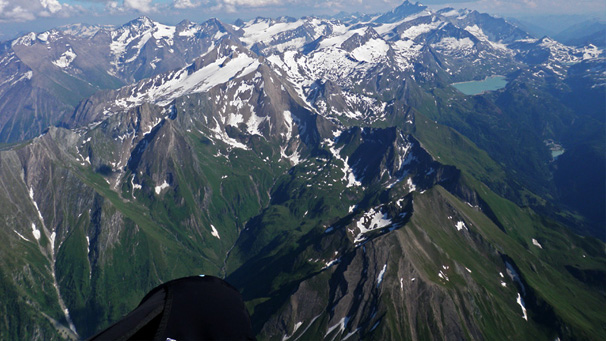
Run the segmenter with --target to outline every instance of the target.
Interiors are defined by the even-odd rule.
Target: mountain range
[[[0,234],[5,244],[0,253],[0,339],[87,338],[125,315],[155,285],[187,275],[208,274],[223,277],[241,291],[259,339],[598,339],[605,333],[606,227],[605,53],[595,45],[567,46],[549,37],[534,37],[503,19],[471,10],[433,9],[406,1],[390,12],[373,15],[340,15],[334,18],[259,18],[227,24],[213,18],[201,24],[184,21],[173,27],[141,17],[119,27],[73,25],[20,37],[0,45]],[[480,85],[500,74],[507,82],[499,89],[466,95],[454,87],[462,81]]]

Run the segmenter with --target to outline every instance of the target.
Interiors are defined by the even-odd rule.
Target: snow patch
[[[387,263],[386,263],[378,275],[377,280],[377,288],[379,287],[383,280],[384,275],[386,271],[386,269]]]
[[[257,59],[249,56],[244,53],[241,53],[231,59],[225,57],[219,58],[213,62],[193,72],[187,67],[169,74],[162,74],[148,80],[140,84],[139,88],[144,88],[148,86],[144,91],[137,92],[136,88],[133,88],[129,97],[124,97],[116,100],[115,105],[124,109],[139,105],[145,102],[155,103],[161,106],[166,106],[174,99],[188,94],[204,92],[217,85],[225,83],[236,77],[242,77],[256,70],[260,64]]]
[[[137,174],[133,174],[130,181],[132,189],[131,190],[131,194],[134,199],[136,199],[136,195],[135,197],[134,192],[136,189],[142,189],[142,186],[139,184],[135,184],[134,182],[136,175]]]
[[[304,322],[297,322],[294,327],[293,332],[294,334],[298,329],[303,323]]]
[[[12,41],[11,44],[12,47],[19,45],[30,46],[34,44],[37,37],[37,35],[33,32],[31,32],[27,34]]]
[[[220,236],[217,230],[214,225],[211,224],[211,228],[212,230],[211,235],[219,239],[220,239]]]
[[[353,169],[349,166],[348,161],[348,156],[344,159],[340,156],[340,152],[344,147],[338,149],[334,147],[334,141],[330,140],[325,140],[327,143],[330,151],[336,159],[341,160],[344,164],[342,169],[343,175],[342,181],[347,183],[346,187],[350,188],[353,187],[362,185],[360,181],[357,180],[353,172]]]
[[[218,121],[213,117],[214,122],[215,120],[215,126],[210,130],[214,133],[214,137],[219,140],[233,147],[246,150],[251,150],[246,145],[227,135],[227,134],[221,127]],[[200,134],[204,135],[203,131],[198,130]]]
[[[473,35],[480,40],[485,42],[491,45],[494,49],[507,50],[507,46],[501,43],[491,41],[488,37],[478,25],[474,24],[473,26],[468,26],[464,28],[465,30]]]
[[[384,40],[380,39],[371,39],[365,44],[358,47],[351,52],[351,55],[356,59],[360,61],[367,62],[375,62],[379,59],[384,58],[389,50],[389,46]]]
[[[416,191],[416,186],[413,182],[412,178],[410,177],[409,176],[406,183],[409,189],[409,192],[412,192]]]
[[[66,68],[70,66],[70,65],[74,60],[77,56],[74,52],[71,47],[61,55],[59,59],[52,61],[53,64],[61,68]]]
[[[441,41],[436,44],[432,44],[432,46],[442,49],[450,51],[455,50],[465,50],[472,49],[475,45],[471,39],[467,37],[462,39],[458,39],[453,37],[444,37]]]
[[[248,46],[251,46],[258,42],[262,42],[269,45],[276,39],[275,36],[284,32],[296,29],[304,24],[305,20],[300,20],[293,22],[273,22],[269,19],[260,19],[243,27],[244,33],[243,37],[239,39]]]
[[[18,232],[15,230],[13,231],[22,239],[29,242],[30,240],[26,238]]]
[[[371,231],[383,228],[388,226],[392,224],[392,221],[389,217],[387,213],[382,213],[380,208],[372,208],[360,218],[356,224],[357,229],[360,231],[356,236],[353,243],[357,244],[366,239],[365,234]],[[354,232],[351,229],[350,232]]]
[[[155,186],[155,192],[158,196],[160,194],[163,189],[170,187],[170,185],[164,179],[164,181],[161,185],[157,186]]]
[[[444,269],[439,271],[438,276],[444,280],[449,281],[449,279],[445,272],[443,271],[444,270],[449,270],[449,266],[445,265],[442,265],[442,269]]]
[[[166,41],[169,45],[173,45],[173,35],[174,37],[176,31],[176,27],[175,26],[171,26],[165,25],[155,22],[154,23],[156,27],[155,30],[152,35],[156,40],[162,40]]]
[[[325,338],[336,329],[339,328],[339,332],[342,334],[347,326],[347,325],[350,318],[348,317],[343,317],[338,323],[328,329],[325,335]]]
[[[521,293],[518,293],[516,302],[520,305],[521,309],[522,309],[523,315],[522,317],[527,321],[528,321],[527,312],[525,306],[525,304],[520,294]]]
[[[523,295],[526,295],[525,288],[520,276],[514,268],[510,263],[506,261],[505,264],[507,268],[507,273],[510,278],[515,282],[517,283],[519,287],[522,291]]]
[[[32,202],[37,212],[39,218],[42,223],[43,227],[44,225],[44,219],[38,206],[36,201],[34,199],[34,192],[32,187],[30,187],[29,190],[29,195]],[[40,237],[40,231],[35,228],[35,224],[33,222],[32,224],[32,228],[34,231],[34,236],[39,235],[36,238],[38,241]]]
[[[34,236],[35,239],[39,241],[41,236],[40,230],[37,229],[35,224],[33,223],[32,222],[31,229],[32,227],[32,232]]]
[[[294,326],[292,333],[289,335],[284,335],[282,339],[282,341],[286,341],[290,339],[296,332],[301,326],[304,323],[302,322],[297,322]]]
[[[365,36],[364,35],[365,28],[357,28],[359,29],[349,30],[340,34],[334,34],[321,40],[318,49],[328,49],[340,46],[347,40],[351,37],[357,33],[361,36]]]
[[[413,26],[404,31],[400,36],[401,39],[404,40],[408,39],[413,40],[419,36],[423,34],[428,33],[438,28],[443,22],[437,21],[427,24],[421,24]]]
[[[228,116],[226,121],[225,123],[226,127],[227,125],[237,127],[238,125],[239,124],[244,122],[244,119],[242,114],[236,113],[230,113]]]
[[[9,87],[14,85],[21,81],[27,80],[31,80],[33,76],[33,71],[30,70],[23,73],[18,72],[6,78],[1,83],[0,81],[0,86],[11,83]],[[4,65],[0,65],[1,68]]]
[[[91,38],[100,30],[104,28],[109,29],[113,27],[110,25],[97,25],[75,24],[70,25],[64,25],[57,28],[67,35],[77,36],[83,38]],[[46,35],[48,32],[45,32]],[[40,37],[42,34],[38,36]]]
[[[326,263],[322,270],[326,269],[337,263],[339,263],[341,259],[335,257],[338,255],[338,251],[335,251],[334,254],[335,258],[327,262]]]
[[[284,125],[285,124],[287,131],[286,135],[286,139],[287,141],[291,139],[292,135],[293,123],[292,113],[289,111],[287,110],[283,112]]]
[[[468,230],[468,229],[463,221],[458,221],[455,226],[456,226],[457,230],[458,231],[464,230],[462,229]]]
[[[246,129],[248,134],[252,135],[256,135],[263,136],[263,135],[259,128],[261,124],[266,121],[269,121],[269,116],[264,117],[260,117],[258,116],[253,112],[246,123]]]
[[[453,9],[446,12],[441,13],[442,16],[449,17],[459,16],[459,11],[455,9]]]
[[[589,45],[583,48],[583,60],[594,59],[599,57],[602,51],[594,45],[593,44],[589,44]]]
[[[356,328],[356,329],[352,331],[346,335],[342,338],[342,341],[348,340],[351,337],[357,333],[358,333],[361,328]]]
[[[334,259],[330,261],[326,263],[326,265],[321,269],[326,269],[332,266],[340,261],[340,259]]]
[[[50,237],[50,243],[51,249],[54,253],[55,242],[56,236],[56,232],[52,232],[51,236]]]
[[[178,33],[179,36],[186,37],[194,37],[197,32],[199,32],[200,29],[196,26],[195,25],[191,25],[191,26]]]

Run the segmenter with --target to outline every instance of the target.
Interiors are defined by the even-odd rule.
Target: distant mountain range
[[[594,20],[590,21],[587,21],[573,26],[559,33],[555,38],[569,45],[582,46],[592,44],[602,49],[606,48],[606,22]]]
[[[592,44],[600,48],[604,48],[605,35],[598,33],[604,30],[605,18],[592,17],[591,15],[577,15],[571,14],[569,15],[545,15],[529,16],[517,18],[507,18],[514,24],[535,36],[549,36],[566,45],[579,46],[585,46]],[[598,17],[601,13],[594,13]]]
[[[605,333],[606,231],[606,143],[605,132],[606,64],[603,46],[576,44],[568,46],[548,37],[534,37],[505,20],[470,10],[434,10],[406,1],[392,11],[375,15],[343,15],[333,18],[260,18],[228,24],[213,19],[200,24],[184,21],[172,27],[141,17],[119,27],[76,25],[26,35],[0,45],[0,235],[5,244],[0,253],[0,313],[9,318],[0,323],[0,339],[85,338],[108,326],[136,306],[147,290],[171,279],[203,273],[223,277],[242,292],[259,339],[598,339]],[[499,90],[483,91],[480,81],[496,75],[504,76],[508,84]],[[478,80],[478,95],[464,95],[451,84]]]

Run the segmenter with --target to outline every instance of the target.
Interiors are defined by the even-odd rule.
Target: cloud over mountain
[[[13,0],[0,0],[0,22],[19,22],[35,20],[36,18],[53,17],[67,17],[81,10],[81,6],[68,4],[64,2],[62,3],[57,0],[21,0],[17,1]]]
[[[174,8],[181,9],[195,8],[201,5],[199,4],[201,3],[194,1],[192,2],[191,0],[174,0],[173,4]]]

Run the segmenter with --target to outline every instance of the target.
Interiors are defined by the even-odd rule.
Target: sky
[[[137,17],[144,15],[162,23],[174,25],[184,19],[199,23],[214,17],[226,22],[231,22],[239,18],[246,20],[259,16],[272,17],[287,15],[294,17],[309,15],[333,15],[343,11],[349,13],[358,12],[371,14],[390,10],[400,4],[403,0],[276,0],[0,0],[0,41],[4,41],[28,32],[41,32],[57,26],[76,23],[121,25]],[[591,16],[602,19],[606,18],[606,0],[601,0],[426,0],[421,2],[431,8],[453,7],[474,9],[483,12],[506,17],[518,17],[544,15],[564,15]]]

